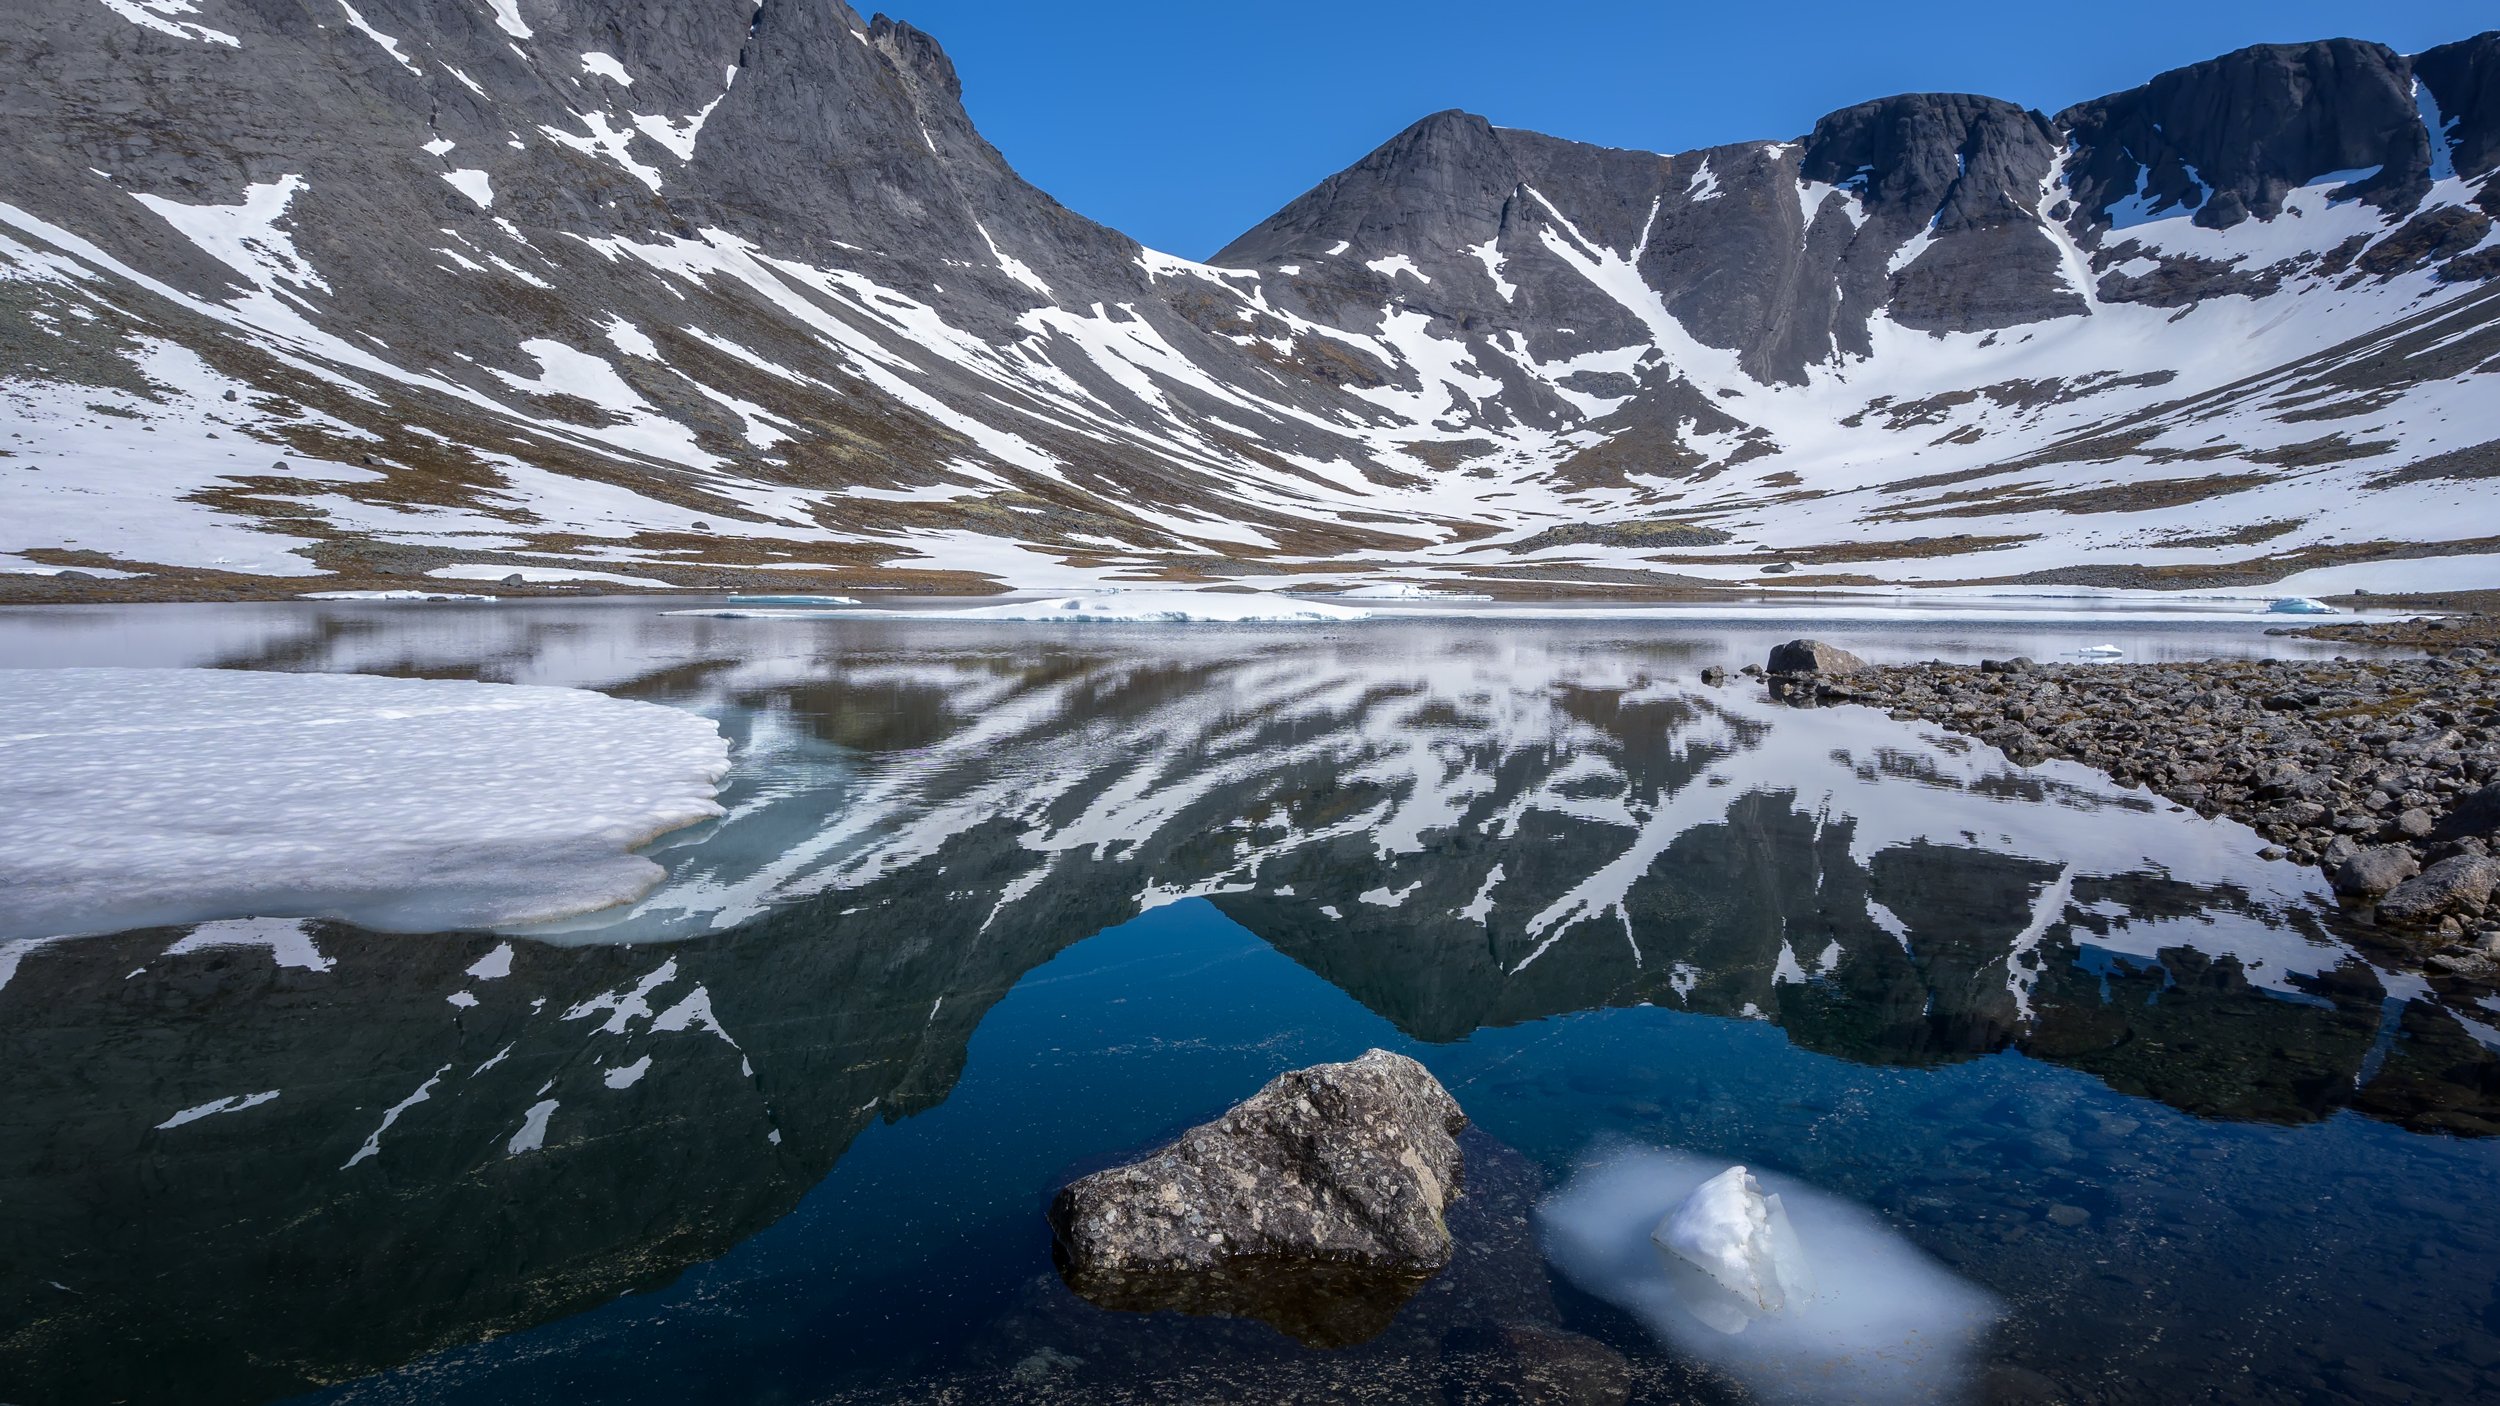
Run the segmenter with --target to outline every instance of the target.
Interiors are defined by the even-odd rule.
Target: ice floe
[[[358,601],[379,602],[492,602],[500,599],[492,595],[458,592],[443,592],[408,589],[386,590],[348,590],[299,593],[299,599],[338,602]]]
[[[944,611],[873,612],[879,614],[906,614],[915,619],[1092,623],[1324,623],[1370,619],[1370,611],[1273,595],[1177,591],[1116,591]]]
[[[1618,1149],[1599,1154],[1537,1212],[1544,1246],[1554,1265],[1576,1286],[1630,1313],[1666,1343],[1738,1379],[1755,1399],[1796,1402],[1901,1403],[1959,1399],[1977,1340],[2000,1312],[1991,1296],[1959,1279],[1859,1205],[1787,1178],[1674,1151]]]
[[[532,922],[593,911],[639,898],[664,877],[660,865],[631,851],[656,836],[722,814],[713,792],[728,768],[727,746],[712,721],[688,712],[571,689],[364,676],[169,669],[0,669],[0,773],[10,777],[13,802],[0,817],[0,939],[101,932],[219,919],[328,917],[389,930],[428,931]]]

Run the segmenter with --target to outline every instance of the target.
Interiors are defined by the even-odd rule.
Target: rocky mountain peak
[[[2481,176],[2500,164],[2500,29],[2431,49],[2413,58],[2413,72],[2429,102],[2424,107],[2424,117],[2436,120],[2441,133],[2432,154],[2433,169],[2447,168],[2462,176]]]
[[[2069,108],[2056,119],[2075,147],[2067,172],[2082,209],[2095,220],[2122,225],[2148,214],[2187,209],[2198,226],[2227,230],[2252,217],[2268,221],[2282,212],[2288,192],[2330,176],[2354,196],[2390,212],[2408,208],[2425,194],[2430,162],[2407,59],[2380,45],[2348,38],[2297,44],[2258,45],[2161,75],[2142,87]]]

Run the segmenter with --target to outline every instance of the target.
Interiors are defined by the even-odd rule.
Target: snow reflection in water
[[[509,606],[414,616],[373,607],[214,616],[183,631],[144,611],[93,614],[50,647],[59,660],[471,675],[594,686],[714,715],[737,741],[726,819],[653,850],[672,877],[642,905],[527,942],[486,935],[393,938],[311,923],[260,949],[159,930],[27,950],[0,996],[0,1066],[21,1071],[0,1132],[7,1237],[33,1247],[0,1293],[43,1310],[30,1400],[133,1394],[177,1363],[202,1399],[256,1399],[541,1324],[478,1356],[473,1399],[528,1393],[530,1367],[680,1334],[669,1314],[726,1294],[771,1342],[816,1335],[803,1310],[872,1330],[884,1301],[995,1304],[1048,1264],[1034,1209],[1067,1167],[1204,1117],[1286,1064],[1400,1039],[1548,1173],[1562,1173],[1599,1131],[1800,1173],[1876,1207],[2012,1299],[2042,1235],[2079,1235],[2130,1274],[2186,1274],[2174,1256],[2122,1243],[2140,1185],[2205,1272],[2260,1274],[2270,1252],[2169,1193],[2259,1161],[2267,1190],[2359,1245],[2370,1208],[2334,1200],[2341,1148],[2383,1177],[2470,1186],[2490,1159],[2394,1128],[2486,1133],[2500,1125],[2482,1015],[2386,976],[2346,947],[2311,875],[2253,859],[2255,840],[2063,766],[2020,771],[1984,749],[1860,709],[1796,712],[1691,681],[1703,665],[1757,658],[1769,635],[1554,626],[1074,632],[664,619],[643,610]],[[2083,1278],[2009,1319],[2019,1359],[2078,1373],[2047,1324],[2081,1323],[2100,1341],[2149,1342],[2145,1304],[2184,1322],[2285,1293],[2284,1280],[2147,1293]],[[1866,653],[2055,653],[2056,639],[1875,635],[1848,640]],[[847,1255],[882,1267],[859,1281],[740,1268],[794,1239],[810,1264]],[[615,1394],[663,1396],[712,1354],[661,1346]],[[2380,1287],[2350,1264],[2337,1271],[2368,1303],[2459,1280],[2427,1268]],[[772,1390],[821,1396],[846,1363],[785,1365]],[[983,1321],[910,1370],[975,1371]],[[2310,1130],[2321,1140],[2276,1150],[2200,1118]],[[1221,955],[1156,967],[1169,933],[1206,933]],[[1283,1367],[1220,1335],[1171,1348]],[[1402,1354],[1456,1321],[1422,1298]],[[2048,1200],[2089,1222],[2012,1238]],[[2333,1323],[2283,1320],[2284,1350],[2337,1338]],[[1169,1028],[1122,1025],[1160,989],[1178,1009]],[[1131,1330],[1062,1316],[1074,1352]],[[905,1225],[942,1239],[985,1226],[963,1254],[914,1247]],[[1224,1014],[1245,981],[1286,1004]],[[663,1288],[683,1267],[725,1256],[684,1292]],[[829,1195],[857,1214],[790,1215]],[[1034,1070],[1071,1060],[1064,1089]]]

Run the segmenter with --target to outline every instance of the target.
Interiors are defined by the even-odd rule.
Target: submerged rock
[[[1799,639],[1775,646],[1770,654],[1767,667],[1771,674],[1813,674],[1832,675],[1852,673],[1869,667],[1866,660],[1850,652],[1817,640]]]
[[[1258,1317],[1305,1341],[1328,1346],[1361,1341],[1383,1328],[1409,1294],[1450,1262],[1453,1250],[1444,1214],[1463,1183],[1463,1160],[1455,1138],[1467,1120],[1447,1091],[1416,1061],[1375,1048],[1356,1060],[1286,1072],[1244,1102],[1139,1162],[1089,1175],[1062,1189],[1050,1208],[1063,1274],[1075,1292],[1104,1307]]]

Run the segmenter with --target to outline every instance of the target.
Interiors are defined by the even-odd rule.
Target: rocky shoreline
[[[1998,748],[2023,766],[2054,758],[2083,762],[2202,813],[2244,822],[2268,842],[2263,855],[2318,866],[2378,944],[2453,976],[2491,982],[2500,973],[2500,707],[2500,656],[2473,644],[2420,658],[2040,664],[2024,659],[1877,667],[1817,641],[1797,641],[1773,652],[1766,675],[1775,694],[1795,702],[1879,706],[1896,719],[1934,722]]]

